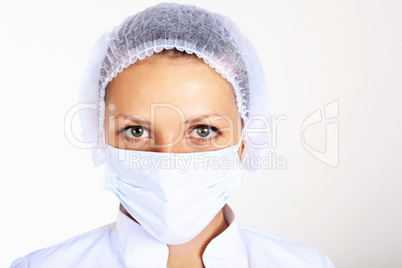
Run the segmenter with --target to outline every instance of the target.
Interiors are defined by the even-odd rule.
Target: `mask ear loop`
[[[243,141],[246,134],[246,132],[243,126],[241,133],[239,141],[235,146],[234,144],[235,148],[235,153],[238,158],[240,167],[244,166],[242,162],[245,161],[244,154],[243,156],[244,152],[244,150],[240,156],[238,153],[238,151],[241,145],[242,141]]]
[[[242,178],[241,171],[242,163],[243,159],[243,155],[238,156],[238,151],[245,135],[245,132],[243,127],[242,129],[239,141],[238,142],[235,146],[235,153],[237,160],[238,158],[238,162],[236,161],[235,165],[236,165],[234,170],[232,172],[233,179],[233,183],[232,194],[239,192],[241,187],[241,176]]]
[[[241,133],[240,138],[237,144],[235,145],[237,150],[240,148],[241,143],[243,140],[245,133],[244,129],[243,127]]]

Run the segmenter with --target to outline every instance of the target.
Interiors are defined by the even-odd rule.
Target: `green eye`
[[[190,130],[189,137],[191,140],[192,138],[192,142],[197,143],[206,143],[211,141],[222,135],[221,131],[217,128],[213,126],[209,125],[198,125],[194,127]]]
[[[210,127],[208,126],[200,126],[196,128],[196,132],[198,136],[204,138],[208,137],[211,131]]]
[[[118,133],[124,133],[124,134],[126,137],[135,139],[136,138],[145,138],[149,137],[149,133],[147,129],[141,126],[127,126],[119,131]]]

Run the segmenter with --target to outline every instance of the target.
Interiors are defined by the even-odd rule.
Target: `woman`
[[[105,164],[105,187],[116,195],[121,204],[119,214],[115,223],[30,254],[15,261],[10,267],[98,267],[328,267],[333,267],[331,261],[318,249],[257,231],[237,224],[232,211],[226,203],[229,197],[239,190],[241,170],[258,170],[257,159],[267,151],[268,131],[257,131],[266,128],[269,123],[268,98],[264,74],[253,46],[228,18],[194,6],[166,3],[162,3],[128,18],[111,32],[101,38],[92,54],[81,91],[81,102],[97,102],[97,110],[83,109],[80,116],[83,128],[83,137],[89,142],[98,141],[98,145],[91,151],[95,165]]]

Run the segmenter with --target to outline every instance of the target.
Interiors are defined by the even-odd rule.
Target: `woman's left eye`
[[[220,131],[216,128],[212,126],[208,125],[200,125],[195,127],[191,130],[190,135],[191,137],[199,139],[206,139],[213,138],[219,134],[220,134]]]

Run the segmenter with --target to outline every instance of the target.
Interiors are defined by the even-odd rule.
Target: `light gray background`
[[[197,1],[199,6],[228,15],[244,30],[255,43],[269,77],[273,115],[287,117],[278,124],[276,154],[286,159],[286,170],[266,170],[244,180],[242,193],[233,198],[231,203],[239,222],[286,236],[298,241],[319,247],[332,259],[336,267],[402,267],[402,215],[402,181],[401,155],[402,149],[401,95],[402,51],[402,6],[400,1],[321,1],[317,0],[289,1],[250,1]],[[129,15],[157,3],[157,1],[4,1],[0,2],[1,65],[1,166],[0,208],[2,217],[0,224],[0,267],[7,267],[13,259],[38,249],[94,229],[114,221],[118,204],[114,196],[102,188],[102,168],[94,169],[84,150],[73,147],[64,136],[64,119],[68,110],[77,103],[76,95],[88,54],[97,38]],[[339,102],[339,117],[331,121],[339,123],[339,166],[334,168],[316,159],[305,150],[301,142],[301,125],[311,113],[334,101]],[[305,131],[306,140],[310,146],[323,151],[325,147],[325,120]]]

